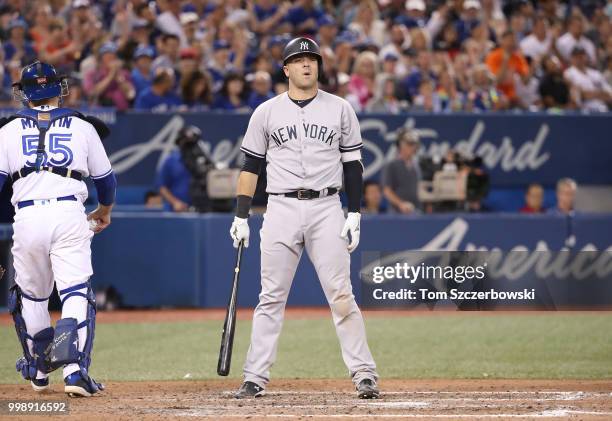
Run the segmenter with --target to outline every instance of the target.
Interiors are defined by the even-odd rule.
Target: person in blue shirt
[[[317,22],[324,14],[324,10],[316,6],[314,0],[302,0],[298,6],[291,8],[287,14],[286,19],[293,27],[293,32],[301,34],[315,34],[317,30]]]
[[[409,99],[418,95],[421,82],[425,79],[437,80],[437,75],[431,70],[431,52],[425,50],[418,52],[416,59],[416,66],[403,80],[401,84],[402,86],[405,99]]]
[[[271,79],[270,74],[264,71],[256,71],[251,84],[252,90],[249,96],[248,102],[248,106],[253,110],[257,108],[260,104],[270,99],[274,96],[271,90]]]
[[[224,80],[223,86],[216,98],[213,104],[213,109],[221,110],[242,111],[247,111],[248,107],[246,102],[244,99],[244,80],[243,76],[237,73],[228,73]]]
[[[37,56],[32,44],[26,40],[26,34],[27,26],[26,22],[21,19],[12,19],[8,27],[9,40],[3,45],[4,49],[4,57],[6,61],[17,60],[22,63],[28,63],[33,61]]]
[[[138,110],[148,110],[156,112],[161,112],[180,107],[182,104],[180,97],[173,91],[174,83],[174,75],[172,69],[160,68],[152,81],[152,86],[142,91],[136,99],[134,108]]]
[[[481,7],[479,0],[466,0],[463,4],[463,12],[460,18],[455,23],[455,24],[459,38],[459,42],[462,43],[470,37],[473,29],[477,27],[480,23],[479,15]]]
[[[191,204],[190,189],[191,179],[191,175],[183,162],[181,155],[180,150],[176,149],[170,153],[163,163],[157,175],[157,186],[161,195],[174,212],[183,212],[188,211]]]
[[[135,88],[137,96],[143,91],[151,86],[152,82],[152,78],[151,67],[153,59],[155,55],[153,48],[148,46],[141,46],[136,49],[133,57],[134,61],[134,67],[131,73],[132,82]]]

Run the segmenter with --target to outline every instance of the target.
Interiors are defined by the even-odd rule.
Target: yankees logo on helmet
[[[308,43],[306,42],[301,42],[300,45],[300,49],[303,50],[308,50],[309,48]]]

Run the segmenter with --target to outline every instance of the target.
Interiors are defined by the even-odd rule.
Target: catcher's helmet
[[[23,68],[20,81],[13,84],[13,91],[16,97],[25,102],[65,96],[68,94],[68,86],[65,76],[58,76],[56,70],[52,65],[37,61]]]
[[[310,54],[316,56],[319,63],[319,68],[321,68],[322,58],[319,47],[316,42],[308,38],[302,37],[298,37],[288,42],[285,47],[283,53],[283,64],[285,65],[289,59],[295,56],[305,54]]]

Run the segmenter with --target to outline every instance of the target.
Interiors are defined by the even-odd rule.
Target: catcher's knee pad
[[[341,320],[347,317],[356,310],[357,307],[354,298],[352,294],[348,295],[343,295],[331,301],[330,305],[333,314]]]
[[[94,339],[96,310],[95,303],[95,296],[91,288],[90,284],[86,282],[59,291],[63,306],[66,301],[72,297],[81,297],[86,299],[87,303],[86,319],[80,323],[74,318],[67,318],[61,319],[57,322],[55,330],[55,335],[47,357],[47,364],[55,369],[68,364],[76,363],[87,372],[91,362],[91,354]],[[78,331],[82,328],[86,328],[87,332],[85,342],[81,345],[79,340]]]
[[[22,315],[22,299],[40,302],[47,301],[49,297],[42,299],[31,297],[23,293],[17,284],[9,289],[8,304],[8,308],[13,318],[17,335],[23,351],[23,357],[19,358],[16,363],[16,368],[26,380],[36,379],[37,371],[48,373],[54,370],[46,364],[46,353],[54,337],[54,329],[50,327],[44,329],[32,336],[27,333],[27,327],[24,319]],[[27,341],[31,340],[33,344],[33,352],[31,354]]]

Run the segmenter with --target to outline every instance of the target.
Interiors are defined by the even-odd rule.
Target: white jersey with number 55
[[[46,166],[61,167],[80,172],[85,177],[90,176],[94,179],[105,177],[111,173],[112,168],[99,136],[92,124],[74,115],[56,120],[49,129],[45,137]],[[25,118],[16,118],[0,129],[0,173],[10,178],[13,173],[25,167],[34,166],[39,139],[39,131],[33,121]],[[74,195],[83,203],[87,198],[88,194],[85,182],[44,171],[18,179],[13,185],[13,195],[11,201],[13,205],[23,200],[50,199]],[[45,112],[55,107],[44,106],[33,108]]]

